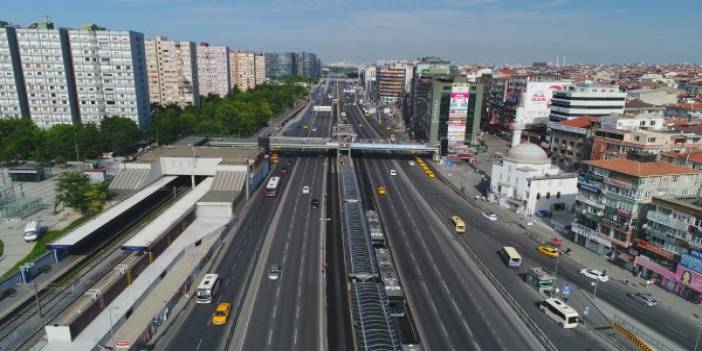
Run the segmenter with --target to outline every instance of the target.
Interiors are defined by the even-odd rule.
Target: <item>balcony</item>
[[[649,211],[647,214],[647,219],[653,222],[655,222],[671,228],[687,232],[689,229],[689,224],[675,219],[669,216],[656,211]]]
[[[601,223],[624,232],[628,231],[629,227],[629,225],[628,221],[625,223],[613,220],[613,219],[605,217],[601,217],[600,219],[600,223]]]
[[[581,202],[589,205],[596,208],[603,210],[605,209],[605,204],[588,198],[581,195],[576,195],[575,199],[577,202]]]

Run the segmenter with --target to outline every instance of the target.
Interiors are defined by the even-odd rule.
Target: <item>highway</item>
[[[157,348],[163,350],[218,350],[225,347],[231,334],[231,320],[226,326],[216,327],[211,324],[211,319],[215,308],[218,303],[224,301],[231,302],[235,307],[239,305],[244,296],[249,278],[257,262],[258,256],[274,213],[280,201],[280,197],[271,199],[263,197],[263,192],[257,191],[253,195],[250,201],[247,217],[241,218],[242,223],[238,232],[234,233],[228,233],[226,237],[233,237],[227,251],[222,254],[223,258],[212,272],[220,274],[222,284],[216,301],[211,304],[199,305],[193,303],[187,307],[169,329]],[[283,156],[278,164],[287,166],[273,168],[272,175],[281,177],[281,194],[288,186],[290,176],[297,164],[297,159]],[[316,117],[310,108],[302,119],[303,123]],[[294,135],[313,133],[311,129],[303,129],[295,130]],[[325,133],[321,127],[329,128],[320,117],[321,122],[317,129],[317,133]],[[282,172],[286,167],[286,173]],[[299,189],[293,189],[299,193]],[[261,277],[253,277],[254,280]],[[194,282],[195,286],[200,282]]]
[[[530,267],[544,267],[554,272],[555,260],[540,254],[535,250],[537,244],[525,234],[519,223],[492,222],[481,216],[482,208],[488,206],[484,203],[468,202],[450,189],[437,178],[431,180],[416,166],[410,166],[406,159],[396,161],[387,161],[389,166],[406,175],[436,213],[445,219],[452,215],[459,215],[467,222],[468,233],[461,238],[500,281],[516,300],[522,304],[535,321],[559,349],[595,349],[604,347],[581,328],[571,331],[561,329],[541,313],[534,304],[535,299],[539,298],[535,290],[527,286],[521,275]],[[661,334],[689,349],[693,349],[700,328],[672,311],[662,308],[646,308],[626,296],[631,289],[617,280],[598,285],[597,297]],[[566,280],[586,291],[592,292],[591,280],[579,275],[578,271],[583,268],[566,256],[559,258],[558,270],[559,286]],[[524,259],[523,268],[516,272],[507,268],[496,253],[503,246],[514,246]],[[607,263],[603,262],[602,266],[593,268],[606,269]],[[374,121],[371,125],[384,132]]]
[[[273,264],[281,264],[282,272],[279,279],[271,280],[265,272],[258,280],[250,318],[239,322],[236,328],[242,328],[243,337],[241,350],[321,350],[325,348],[325,314],[323,264],[323,237],[322,226],[326,226],[326,172],[328,159],[317,154],[297,154],[297,168],[291,175],[289,193],[281,206],[282,216],[275,225],[270,249],[265,264],[266,270]],[[291,124],[284,133],[293,136],[318,137],[329,136],[332,124],[331,112],[315,112],[311,110],[299,121]],[[327,96],[322,96],[321,104],[331,104]],[[310,194],[303,194],[302,188],[309,185]],[[319,200],[319,206],[311,206],[312,199]]]
[[[395,167],[391,159],[358,157],[356,161],[366,199],[373,199],[376,187],[386,186],[387,196],[375,196],[377,208],[384,224],[392,253],[397,263],[399,274],[424,345],[432,350],[511,350],[516,345],[521,345],[522,349],[541,349],[540,345],[522,322],[513,314],[486,280],[468,258],[436,218],[429,215],[418,199],[408,190],[411,186],[403,177],[389,176],[390,169]],[[358,124],[365,124],[362,115],[355,106],[347,106],[345,110],[361,138],[378,137],[366,126],[358,128]],[[367,201],[367,207],[372,208],[373,204]]]

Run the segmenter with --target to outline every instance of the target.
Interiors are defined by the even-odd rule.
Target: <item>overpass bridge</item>
[[[268,149],[324,151],[334,150],[345,151],[369,151],[403,153],[437,153],[439,150],[439,146],[427,144],[413,143],[389,143],[370,141],[358,141],[354,138],[301,137],[289,137],[276,136],[267,138],[253,139],[221,138],[212,138],[208,141],[210,146],[230,147],[239,146],[263,147]]]

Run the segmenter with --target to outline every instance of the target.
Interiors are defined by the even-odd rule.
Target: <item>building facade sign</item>
[[[465,83],[455,83],[452,87],[450,98],[449,115],[447,137],[449,145],[454,146],[463,145],[465,142],[465,131],[467,119],[468,107],[470,96],[469,90],[470,86]]]
[[[694,271],[698,273],[702,273],[702,259],[697,252],[693,251],[692,254],[683,254],[680,262],[680,266],[687,268]]]

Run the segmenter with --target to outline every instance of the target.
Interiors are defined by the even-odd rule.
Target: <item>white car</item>
[[[411,160],[408,161],[409,166],[414,166],[416,165],[415,161]]]
[[[306,185],[304,186],[303,186],[302,190],[302,194],[309,194],[310,192],[310,187]]]
[[[489,212],[483,212],[482,214],[483,216],[491,221],[497,221],[498,218],[497,217],[495,213]]]
[[[397,175],[397,171],[395,169],[391,169],[390,171],[390,175],[392,176],[396,176]]]
[[[311,130],[312,132],[316,132],[318,130],[316,128],[312,128]]]
[[[609,280],[609,276],[605,272],[593,269],[585,268],[584,268],[579,271],[579,274],[589,278],[591,279],[598,280],[601,282],[606,282]]]

